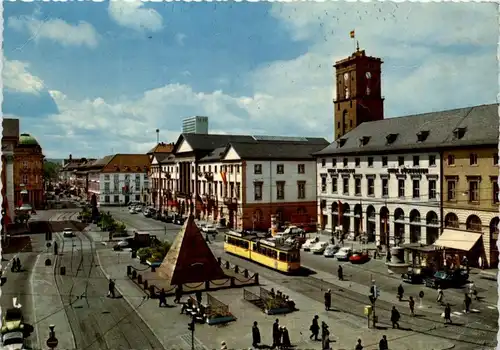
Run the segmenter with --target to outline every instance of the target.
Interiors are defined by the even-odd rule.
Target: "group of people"
[[[18,272],[22,271],[21,270],[21,263],[19,257],[12,259],[11,272],[17,271]]]
[[[283,294],[280,290],[274,291],[274,288],[271,288],[270,292],[270,296],[271,298],[279,301],[286,305],[289,309],[294,310],[296,305],[294,301],[287,295]]]
[[[285,326],[281,326],[279,323],[279,319],[276,319],[273,325],[272,332],[272,337],[273,341],[272,346],[273,349],[277,349],[284,350],[291,349],[292,347],[288,330]],[[255,348],[259,348],[262,341],[261,338],[260,330],[258,326],[258,322],[254,321],[252,329],[252,346]]]

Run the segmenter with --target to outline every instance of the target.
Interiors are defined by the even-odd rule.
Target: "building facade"
[[[150,190],[151,194],[150,198],[152,202],[150,204],[158,210],[162,210],[162,208],[166,208],[167,194],[166,187],[166,173],[165,166],[161,165],[168,157],[172,156],[172,152],[174,147],[173,143],[165,144],[167,143],[160,142],[152,149],[147,153],[150,160],[150,169],[149,176],[151,189]]]
[[[3,130],[2,131],[2,169],[1,173],[2,183],[2,208],[4,212],[2,219],[3,223],[2,228],[13,221],[15,213],[14,212],[16,205],[14,194],[15,187],[14,180],[14,151],[19,140],[19,119],[3,118],[2,123]]]
[[[76,173],[79,168],[89,160],[94,160],[96,159],[78,158],[73,158],[71,153],[68,158],[63,160],[61,169],[59,171],[59,180],[64,183],[72,185],[76,185],[77,179]]]
[[[208,121],[208,117],[200,116],[195,116],[183,119],[182,124],[182,133],[191,133],[204,134],[208,134],[208,127],[209,129]]]
[[[170,164],[165,164],[167,171],[167,190],[172,189],[173,194],[171,203],[182,212],[194,210],[199,214],[213,220],[223,220],[229,227],[265,230],[270,228],[272,219],[282,223],[293,220],[295,215],[301,215],[300,221],[307,217],[314,220],[316,215],[315,187],[316,189],[315,161],[311,154],[329,144],[326,140],[319,138],[266,137],[237,135],[208,135],[182,134],[176,144],[174,154],[175,159],[170,159]]]
[[[14,199],[17,207],[30,206],[36,209],[40,209],[45,206],[44,183],[44,169],[43,171],[44,156],[41,148],[37,140],[29,134],[24,133],[19,136],[19,141],[14,150],[14,182],[15,186],[14,193]]]

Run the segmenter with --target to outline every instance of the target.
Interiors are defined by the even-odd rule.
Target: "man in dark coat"
[[[111,279],[109,280],[108,289],[108,297],[116,298],[115,297],[115,282]]]
[[[325,310],[328,311],[330,310],[331,306],[331,291],[329,288],[328,290],[324,295],[324,300]]]
[[[182,288],[181,286],[177,286],[175,290],[175,296],[174,303],[180,303],[182,296]]]
[[[260,330],[259,330],[257,321],[254,321],[252,329],[252,346],[255,348],[257,348],[261,342]]]
[[[202,300],[202,292],[198,290],[198,291],[195,292],[196,299],[199,307],[200,304],[201,306]]]
[[[412,296],[410,296],[409,299],[409,306],[411,314],[411,316],[415,316],[415,311],[414,313],[415,306],[415,302]]]
[[[276,347],[280,346],[280,332],[279,319],[276,319],[273,325],[272,335],[273,341],[272,348],[276,348]]]
[[[404,293],[404,289],[401,283],[398,287],[398,291],[397,292],[398,296],[398,300],[401,301],[402,301],[402,300]]]
[[[445,308],[444,313],[445,324],[449,323],[452,324],[451,315],[451,308],[449,303],[448,303]]]
[[[389,350],[388,343],[386,335],[383,335],[381,340],[379,342],[379,350]]]
[[[162,305],[166,307],[167,305],[166,293],[163,287],[159,293],[159,297],[158,295],[159,301],[159,307],[162,307]]]
[[[399,327],[400,314],[398,310],[397,310],[395,306],[393,306],[391,312],[391,319],[392,327],[395,328],[397,327],[399,330],[400,326]]]
[[[310,334],[310,339],[313,339],[313,336],[315,341],[319,341],[320,340],[318,337],[320,328],[318,322],[319,316],[315,315],[312,321],[312,323],[310,327],[311,335]]]
[[[338,277],[340,281],[343,281],[344,276],[343,275],[343,269],[341,265],[339,265],[338,270]]]
[[[285,325],[283,328],[282,337],[282,348],[286,350],[292,348],[291,342],[288,330]]]

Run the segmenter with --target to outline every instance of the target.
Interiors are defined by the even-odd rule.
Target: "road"
[[[120,296],[111,299],[106,296],[108,289],[108,282],[97,262],[94,245],[84,233],[75,230],[75,236],[71,238],[64,238],[60,233],[56,234],[62,254],[56,262],[56,271],[60,271],[60,267],[66,267],[66,272],[64,276],[57,272],[56,281],[75,340],[77,349],[81,350],[90,349],[163,349],[162,345],[129,304]]]
[[[400,304],[396,301],[391,303],[378,300],[377,305],[378,314],[382,323],[387,323],[392,306],[396,305],[402,315],[402,326],[414,331],[450,340],[456,344],[455,349],[483,349],[485,345],[492,348],[496,345],[497,323],[498,315],[497,311],[486,307],[481,309],[481,313],[464,314],[455,318],[456,324],[445,326],[439,314],[427,312],[423,309],[418,311],[418,317],[410,317],[406,303]],[[323,294],[326,289],[332,289],[334,303],[334,307],[343,312],[352,314],[363,319],[363,306],[367,304],[368,287],[373,277],[373,271],[364,271],[363,267],[347,266],[345,271],[350,279],[367,286],[367,294],[357,293],[351,290],[346,292],[334,284],[317,280],[314,276],[302,277],[294,277],[286,276],[244,260],[224,254],[220,237],[217,242],[212,245],[214,253],[242,267],[258,273],[268,280],[278,281],[290,289],[319,301],[323,302]],[[172,241],[180,227],[145,218],[140,214],[131,215],[127,211],[118,209],[109,210],[117,219],[121,220],[131,227],[142,230],[148,230],[152,232],[165,232],[161,238]],[[301,256],[303,264],[315,270],[331,273],[337,269],[337,263],[320,256],[305,253]],[[398,279],[378,273],[375,278],[379,287],[384,292],[396,294],[396,289],[400,282]],[[461,300],[458,293],[446,291],[446,297],[454,300],[459,306]],[[417,293],[423,286],[404,285],[408,294]],[[433,295],[433,290],[423,287],[426,294]],[[373,262],[369,267],[373,268],[377,262]]]

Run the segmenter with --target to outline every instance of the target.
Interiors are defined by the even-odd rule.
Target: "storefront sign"
[[[429,173],[429,169],[425,168],[389,168],[388,171],[389,174],[413,174],[418,175],[423,174],[427,174]]]
[[[354,174],[356,172],[355,169],[328,169],[328,173],[346,174]]]

